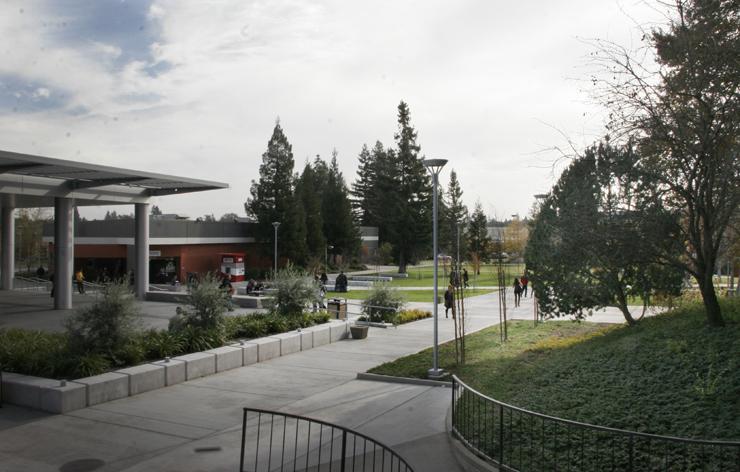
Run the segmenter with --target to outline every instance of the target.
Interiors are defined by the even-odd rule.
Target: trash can
[[[345,300],[335,298],[329,300],[327,305],[329,314],[336,319],[340,319],[345,320],[347,317],[347,305]]]

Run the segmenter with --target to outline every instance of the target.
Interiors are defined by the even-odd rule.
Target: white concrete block
[[[330,321],[330,334],[331,342],[337,342],[344,339],[348,337],[349,327],[348,329],[349,324],[344,321]]]
[[[242,365],[245,366],[251,365],[258,362],[258,345],[256,344],[246,342],[243,344],[232,344],[231,346],[241,349],[242,353]]]
[[[313,331],[305,330],[300,330],[301,340],[301,350],[307,350],[313,348]]]
[[[10,373],[3,373],[3,399],[6,403],[38,409],[41,409],[41,392],[40,385],[44,385],[49,379]],[[55,381],[58,386],[60,381]]]
[[[76,383],[87,385],[87,406],[92,406],[101,403],[129,396],[129,376],[124,374],[111,372],[107,373],[75,380]]]
[[[243,366],[243,354],[241,348],[229,346],[224,346],[219,348],[209,350],[204,352],[216,355],[215,356],[215,366],[216,372],[220,372]]]
[[[305,329],[304,331],[311,331],[313,336],[313,347],[317,347],[323,345],[329,344],[331,341],[331,332],[329,324],[321,324],[321,325],[310,327]]]
[[[166,372],[164,366],[151,364],[145,364],[115,371],[118,373],[124,374],[129,376],[129,395],[134,395],[148,391],[164,387],[166,384]]]
[[[291,332],[283,333],[273,336],[280,339],[280,355],[283,356],[301,351],[301,334],[296,331]]]
[[[280,356],[280,349],[281,341],[279,338],[271,337],[263,337],[265,338],[260,338],[249,341],[249,343],[258,345],[258,362],[262,362]]]
[[[173,385],[184,382],[186,379],[186,362],[179,360],[170,359],[169,361],[165,360],[153,362],[152,365],[165,367],[165,386]]]
[[[186,362],[186,380],[190,380],[201,377],[213,374],[216,370],[215,354],[202,352],[198,352],[176,357],[172,360],[181,360]]]
[[[56,386],[42,388],[40,396],[40,409],[48,412],[60,414],[79,409],[85,408],[87,403],[87,390],[86,386],[75,382],[67,382],[65,386],[61,386],[60,381],[54,381]]]

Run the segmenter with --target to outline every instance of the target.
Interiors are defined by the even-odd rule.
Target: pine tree
[[[399,269],[399,273],[405,273],[407,265],[415,262],[429,249],[432,223],[431,216],[432,200],[430,179],[419,157],[420,146],[416,142],[417,134],[410,122],[410,112],[407,104],[401,101],[398,107],[398,131],[395,135],[397,150],[394,160],[397,186],[396,193],[398,208],[384,208],[384,213],[390,221],[391,227],[390,235]]]
[[[359,247],[359,233],[355,224],[349,193],[345,180],[338,166],[336,150],[333,150],[326,187],[323,193],[323,200],[322,207],[324,216],[324,233],[328,245],[332,247],[330,254],[340,254],[351,257],[356,254]]]
[[[311,164],[307,162],[296,186],[296,195],[299,206],[300,204],[304,211],[306,234],[307,253],[309,257],[319,258],[323,258],[326,245],[326,240],[324,236],[322,205],[322,200],[321,195],[316,189],[317,182],[315,173]]]
[[[469,217],[468,210],[462,200],[463,192],[454,169],[451,170],[450,177],[450,181],[446,195],[446,201],[447,211],[446,218],[443,222],[449,229],[452,241],[451,242],[452,247],[447,249],[451,255],[457,255],[457,238],[458,226],[460,233],[460,255],[463,259],[468,252],[467,245],[467,240],[465,232]]]
[[[491,241],[487,232],[487,219],[484,213],[480,201],[478,201],[471,216],[467,234],[468,238],[469,252],[471,255],[475,255],[480,259],[485,259],[491,248]]]
[[[291,146],[278,120],[275,126],[266,151],[262,156],[262,163],[260,167],[260,177],[258,182],[252,181],[250,192],[251,196],[245,205],[248,215],[257,221],[256,235],[259,241],[266,243],[273,241],[273,222],[280,222],[279,233],[279,254],[294,261],[299,262],[306,258],[305,220],[302,207],[296,204],[294,196],[294,178],[293,173],[294,161]],[[272,251],[265,244],[266,253]]]
[[[371,213],[369,208],[376,179],[374,153],[371,153],[366,144],[364,144],[358,158],[357,180],[353,182],[351,191],[353,211],[356,219],[361,225],[370,226],[375,226],[375,221],[372,220]]]

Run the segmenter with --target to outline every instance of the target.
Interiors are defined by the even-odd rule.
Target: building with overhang
[[[137,297],[144,300],[149,286],[150,230],[150,201],[152,197],[228,188],[228,184],[222,183],[78,162],[0,150],[0,290],[13,290],[15,270],[14,251],[15,231],[14,209],[19,208],[54,207],[53,242],[54,284],[55,288],[54,309],[68,309],[72,307],[72,281],[74,269],[75,229],[74,208],[78,206],[133,205],[134,211],[132,243],[134,280]]]
[[[222,273],[230,272],[238,282],[241,273],[229,270],[240,262],[240,269],[249,268],[248,277],[256,278],[264,270],[272,266],[272,259],[258,256],[264,251],[257,250],[254,235],[255,224],[236,221],[201,221],[178,218],[163,218],[152,215],[149,222],[149,281],[156,285],[188,280],[189,274]],[[133,219],[78,221],[75,226],[74,267],[83,270],[89,280],[103,279],[102,274],[110,278],[126,276],[136,264],[135,223]],[[43,240],[53,252],[53,226],[50,222],[43,228]]]

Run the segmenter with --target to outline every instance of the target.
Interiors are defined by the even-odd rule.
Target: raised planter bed
[[[301,330],[242,342],[203,352],[193,353],[143,364],[78,380],[63,381],[3,372],[0,386],[4,395],[2,399],[5,403],[28,407],[52,413],[64,413],[89,406],[202,377],[233,368],[246,366],[291,353],[346,339],[349,335],[349,325],[347,321],[331,320],[326,323]]]

